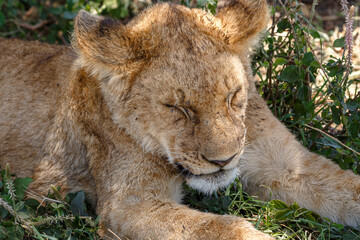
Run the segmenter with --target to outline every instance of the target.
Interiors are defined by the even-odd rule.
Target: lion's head
[[[246,132],[244,122],[247,103],[247,94],[249,86],[247,68],[249,64],[248,56],[250,47],[256,42],[257,33],[263,29],[267,22],[267,8],[265,0],[254,1],[249,0],[246,6],[235,1],[220,9],[215,17],[203,11],[166,3],[153,6],[125,26],[115,20],[94,15],[81,11],[76,19],[73,45],[79,55],[78,63],[99,79],[102,92],[112,114],[114,122],[136,140],[146,151],[168,157],[169,162],[178,168],[190,186],[207,193],[211,192],[232,182],[236,176],[237,166],[244,147]]]

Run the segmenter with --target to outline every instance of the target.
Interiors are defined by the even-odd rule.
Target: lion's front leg
[[[339,166],[330,160],[316,154],[312,153],[303,147],[294,137],[271,113],[268,109],[264,109],[264,103],[258,99],[250,104],[250,121],[257,123],[254,125],[248,124],[248,131],[250,139],[244,152],[243,159],[240,166],[241,177],[246,189],[252,194],[258,195],[264,199],[276,198],[289,203],[296,201],[300,206],[314,211],[321,215],[339,223],[355,227],[360,226],[360,176],[355,175],[351,170],[345,171],[341,170]]]
[[[224,216],[201,212],[187,207],[178,203],[181,197],[182,179],[177,172],[172,172],[174,168],[161,159],[157,159],[153,156],[144,154],[135,150],[130,157],[124,158],[115,157],[113,161],[109,159],[101,162],[98,168],[94,169],[94,175],[97,185],[96,189],[98,200],[96,209],[101,218],[102,236],[111,237],[113,232],[122,238],[135,240],[152,239],[203,239],[208,240],[231,239],[235,240],[264,239],[272,239],[271,237],[257,230],[246,220],[233,216]],[[132,159],[129,165],[128,159]]]
[[[236,240],[264,240],[273,238],[255,229],[252,224],[243,219],[235,216],[225,215],[218,215],[200,212],[174,202],[158,199],[144,200],[138,203],[130,205],[125,200],[119,201],[114,198],[103,202],[107,206],[101,208],[100,216],[103,220],[103,224],[102,235],[111,236],[109,229],[120,237],[132,239],[167,239],[171,240],[184,239],[225,240],[229,239]],[[135,199],[127,199],[132,202]]]

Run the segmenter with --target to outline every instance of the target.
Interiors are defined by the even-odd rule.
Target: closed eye
[[[188,119],[192,119],[193,117],[193,112],[192,114],[191,110],[187,109],[186,107],[174,105],[168,104],[163,104],[167,107],[171,109],[171,111],[175,110],[180,112]]]
[[[241,109],[244,107],[244,104],[246,100],[246,96],[245,95],[241,89],[238,89],[238,90],[232,93],[230,93],[227,100],[228,100],[228,106],[232,108],[236,108]]]

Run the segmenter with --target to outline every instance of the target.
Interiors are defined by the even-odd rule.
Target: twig
[[[315,8],[317,4],[317,0],[314,0],[311,8],[311,13],[307,28],[308,32],[310,27],[310,26],[312,22],[315,12]]]
[[[313,127],[307,124],[302,124],[305,126],[312,129],[317,131],[323,134],[332,139],[338,143],[342,146],[352,151],[356,154],[360,156],[360,153],[351,148],[347,146],[337,139],[336,138],[321,130]]]
[[[30,23],[22,22],[17,22],[16,20],[15,24],[18,26],[28,29],[32,31],[36,31],[37,29],[41,28],[47,24],[51,22],[51,20],[43,20],[45,21],[40,21],[40,22],[34,25],[28,24]]]
[[[314,57],[317,63],[319,64],[320,68],[325,76],[325,77],[328,81],[329,83],[330,81],[330,79],[327,73],[327,72],[320,61],[318,59],[316,55],[316,54],[313,54]],[[307,32],[304,32],[305,39],[310,49],[313,53],[315,53],[315,51],[312,47],[311,45],[310,38]]]

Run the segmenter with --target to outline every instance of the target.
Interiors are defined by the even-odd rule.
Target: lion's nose
[[[232,161],[237,154],[235,154],[229,158],[225,160],[213,160],[207,159],[203,154],[202,156],[205,160],[212,163],[221,166],[219,167],[223,167]]]

